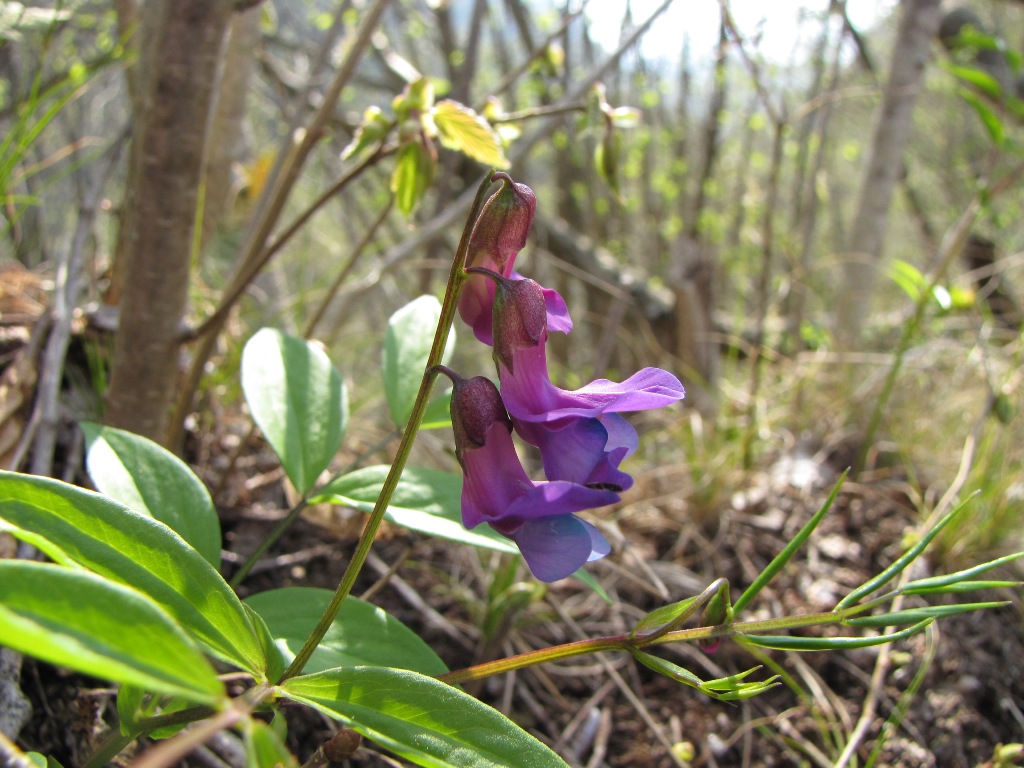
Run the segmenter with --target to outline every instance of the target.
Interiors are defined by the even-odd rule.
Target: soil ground
[[[1014,599],[1014,606],[945,619],[934,629],[891,646],[838,653],[774,653],[758,675],[782,674],[788,683],[750,701],[723,704],[646,669],[625,656],[586,657],[491,679],[472,691],[548,743],[573,766],[628,768],[672,766],[833,766],[871,698],[876,701],[851,765],[863,765],[883,731],[886,735],[876,766],[972,768],[986,764],[998,744],[1024,741],[1024,635],[1017,594],[983,594],[970,599]],[[743,486],[699,516],[673,489],[679,485],[672,472],[641,474],[627,504],[607,515],[613,555],[589,567],[613,601],[611,605],[574,579],[535,591],[533,603],[504,616],[501,628],[489,641],[480,632],[489,578],[500,557],[390,529],[384,532],[356,589],[419,632],[451,668],[552,644],[628,631],[646,611],[696,593],[717,577],[728,577],[736,596],[824,502],[837,472],[827,464],[795,464],[787,458],[766,472],[749,475]],[[880,476],[847,483],[809,544],[744,613],[750,619],[829,610],[839,598],[892,562],[919,520],[898,479]],[[26,660],[22,682],[36,713],[20,738],[23,746],[57,756],[67,768],[79,763],[105,722],[113,722],[112,692],[94,683]],[[361,517],[334,508],[315,511],[291,528],[246,581],[244,593],[291,585],[334,587],[358,534]],[[245,554],[287,509],[286,495],[272,455],[259,449],[239,462],[217,493],[228,549]],[[688,645],[662,646],[658,653],[709,680],[763,663],[728,640],[712,656]],[[337,730],[318,715],[299,711],[288,714],[291,746],[303,760]],[[230,739],[222,739],[188,765],[236,765]],[[366,743],[347,763],[363,768],[402,765]],[[892,729],[884,724],[905,705],[906,715]],[[928,573],[929,563],[923,560],[914,575]],[[884,675],[877,672],[881,653],[887,661]]]

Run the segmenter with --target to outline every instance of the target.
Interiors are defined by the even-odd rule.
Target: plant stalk
[[[466,224],[450,271],[438,325],[414,405],[390,470],[383,484],[375,506],[364,528],[356,549],[326,610],[310,636],[279,680],[278,684],[299,674],[335,619],[344,601],[350,593],[366,559],[405,466],[428,403],[436,372],[433,368],[441,362],[457,307],[458,296],[466,277],[464,269],[473,227],[486,199],[486,194],[492,183],[492,173],[488,173],[480,185]]]

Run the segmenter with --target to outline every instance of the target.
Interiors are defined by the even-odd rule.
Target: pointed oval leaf
[[[162,609],[142,593],[89,572],[41,562],[0,560],[0,644],[56,665],[115,682],[142,686],[155,691],[180,695],[196,702],[213,704],[224,697],[224,690],[212,667],[191,640]]]
[[[309,673],[342,666],[385,666],[412,670],[428,675],[440,675],[449,670],[437,655],[418,635],[382,609],[357,598],[349,597],[344,602],[338,615],[304,669]],[[332,592],[325,589],[298,587],[288,587],[259,593],[246,599],[246,603],[261,615],[288,663],[312,632],[332,598]]]
[[[211,498],[204,484],[181,459],[149,439],[123,430],[92,423],[82,423],[88,446],[87,467],[91,479],[101,493],[117,500],[136,511],[162,521],[179,534],[216,568],[220,567],[221,535],[220,522]]]
[[[442,100],[435,105],[432,115],[442,145],[449,149],[460,152],[484,165],[502,169],[510,168],[510,164],[505,156],[500,138],[497,133],[486,120],[471,109],[457,102],[450,100]]]
[[[454,687],[411,671],[374,667],[353,667],[329,670],[288,680],[279,689],[283,696],[309,705],[342,722],[370,739],[421,766],[464,768],[566,768],[566,763],[547,747],[492,708]]]
[[[21,530],[51,542],[43,551],[59,553],[62,562],[71,562],[145,593],[165,610],[211,653],[260,677],[267,664],[260,637],[240,600],[210,563],[166,525],[99,494],[55,480],[9,472],[0,472],[0,519],[16,537]]]
[[[451,473],[419,467],[408,467],[404,470],[385,517],[393,523],[422,533],[453,541],[515,554],[519,552],[514,544],[489,528],[482,526],[470,532],[461,523],[461,499],[462,477]],[[312,499],[310,503],[328,503],[343,504],[367,513],[371,512],[390,467],[377,464],[340,477],[326,486]]]
[[[639,620],[630,633],[631,638],[657,629],[667,625],[675,625],[691,616],[701,607],[697,602],[702,596],[696,596],[654,609]]]
[[[437,326],[441,316],[441,304],[434,296],[423,295],[398,310],[389,318],[382,355],[382,373],[386,398],[394,424],[400,428],[406,425],[415,401],[429,356]],[[454,342],[454,334],[450,334],[442,360],[443,364],[448,362]]]
[[[270,328],[264,328],[257,332],[243,348],[241,369],[242,387],[254,419],[280,460],[293,485],[303,494],[311,489],[340,447],[347,423],[347,406],[344,386],[339,374],[324,351],[317,345]]]

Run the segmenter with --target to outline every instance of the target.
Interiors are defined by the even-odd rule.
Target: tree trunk
[[[105,415],[106,423],[161,441],[177,380],[181,333],[186,310],[197,199],[204,159],[208,125],[223,42],[232,14],[233,0],[151,0],[142,6],[140,24],[140,110],[135,116],[132,171],[127,193],[132,199],[126,209],[124,288]]]
[[[841,347],[848,349],[856,345],[862,335],[868,314],[885,233],[892,193],[901,176],[903,166],[902,155],[912,128],[912,111],[923,80],[923,72],[929,55],[931,42],[938,30],[940,17],[940,0],[902,0],[902,15],[894,48],[889,80],[885,88],[882,105],[875,128],[867,166],[861,185],[856,214],[848,243],[841,291],[838,296],[837,317],[837,339]]]

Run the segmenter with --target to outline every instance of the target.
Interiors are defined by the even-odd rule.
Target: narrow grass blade
[[[828,498],[822,506],[803,527],[794,538],[772,561],[765,569],[733,604],[733,614],[737,616],[789,561],[819,524],[832,505],[848,473],[847,469],[839,478]]]
[[[933,622],[933,618],[927,618],[901,631],[869,637],[845,637],[823,638],[784,636],[739,635],[735,639],[740,642],[776,650],[805,651],[823,651],[846,650],[881,645],[912,636]]]
[[[944,527],[962,511],[971,499],[969,498],[946,515],[911,548],[881,573],[869,580],[849,594],[838,603],[835,610],[840,610],[854,604],[862,598],[880,588],[894,578],[919,556]]]
[[[944,591],[943,588],[957,584],[967,582],[975,576],[1024,557],[1024,552],[1018,552],[951,574],[921,579],[907,583],[901,591],[905,594],[925,594]],[[1017,582],[999,582],[1008,586]]]
[[[902,626],[921,622],[931,618],[936,619],[961,613],[1000,607],[1007,605],[1008,601],[967,603],[943,606],[933,606],[922,608],[905,610],[849,619],[843,622],[847,626],[880,628],[894,626]]]

